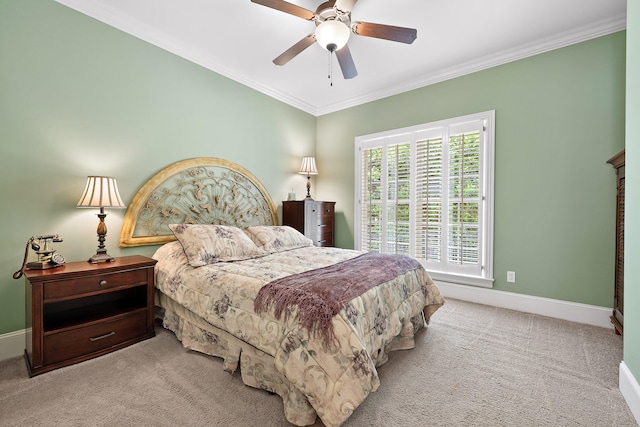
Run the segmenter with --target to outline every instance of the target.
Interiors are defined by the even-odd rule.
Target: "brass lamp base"
[[[308,175],[307,178],[306,188],[307,190],[307,194],[305,199],[308,200],[313,200],[310,193],[311,188],[310,175]]]
[[[106,214],[102,206],[98,215],[100,221],[97,228],[98,241],[99,245],[95,255],[93,255],[88,261],[91,263],[113,262],[116,259],[108,254],[104,244],[107,232],[107,228],[104,221]]]
[[[88,261],[88,262],[96,264],[98,263],[109,262],[114,262],[115,258],[109,255],[109,254],[105,252],[103,253],[97,253],[91,257]]]

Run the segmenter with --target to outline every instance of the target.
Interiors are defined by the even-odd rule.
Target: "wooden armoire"
[[[625,200],[625,152],[624,150],[619,153],[606,162],[610,164],[614,167],[617,177],[616,240],[615,271],[614,298],[613,313],[611,317],[611,321],[615,327],[616,333],[622,335],[624,320],[623,314],[624,310],[624,222]]]

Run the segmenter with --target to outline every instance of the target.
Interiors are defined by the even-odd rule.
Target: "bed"
[[[230,372],[239,370],[244,384],[281,395],[287,421],[300,426],[313,424],[318,416],[327,427],[341,425],[380,383],[376,368],[386,362],[390,351],[413,348],[415,335],[444,302],[436,286],[417,261],[408,257],[366,253],[338,248],[315,248],[310,240],[292,228],[278,225],[275,205],[261,183],[247,170],[229,161],[213,158],[196,158],[175,163],[162,170],[141,187],[126,212],[120,239],[120,246],[160,245],[153,257],[158,260],[155,273],[157,317],[189,349],[222,358],[224,369]]]

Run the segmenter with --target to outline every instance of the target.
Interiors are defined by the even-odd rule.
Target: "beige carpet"
[[[344,426],[637,426],[618,389],[618,370],[622,355],[622,339],[611,330],[453,300],[449,300],[434,316],[428,329],[419,334],[416,349],[394,353],[387,364],[379,369],[382,385],[354,413]],[[0,362],[0,426],[287,426],[280,398],[243,385],[238,373],[231,375],[223,371],[220,360],[184,350],[171,333],[158,327],[156,337],[109,355],[29,379],[22,357]]]

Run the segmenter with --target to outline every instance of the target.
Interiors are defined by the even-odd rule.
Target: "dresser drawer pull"
[[[99,283],[100,286],[105,286],[107,283],[107,281],[105,280],[101,280]]]
[[[108,333],[97,337],[92,337],[88,338],[93,342],[107,338],[116,334],[114,333],[116,332],[112,331]]]

